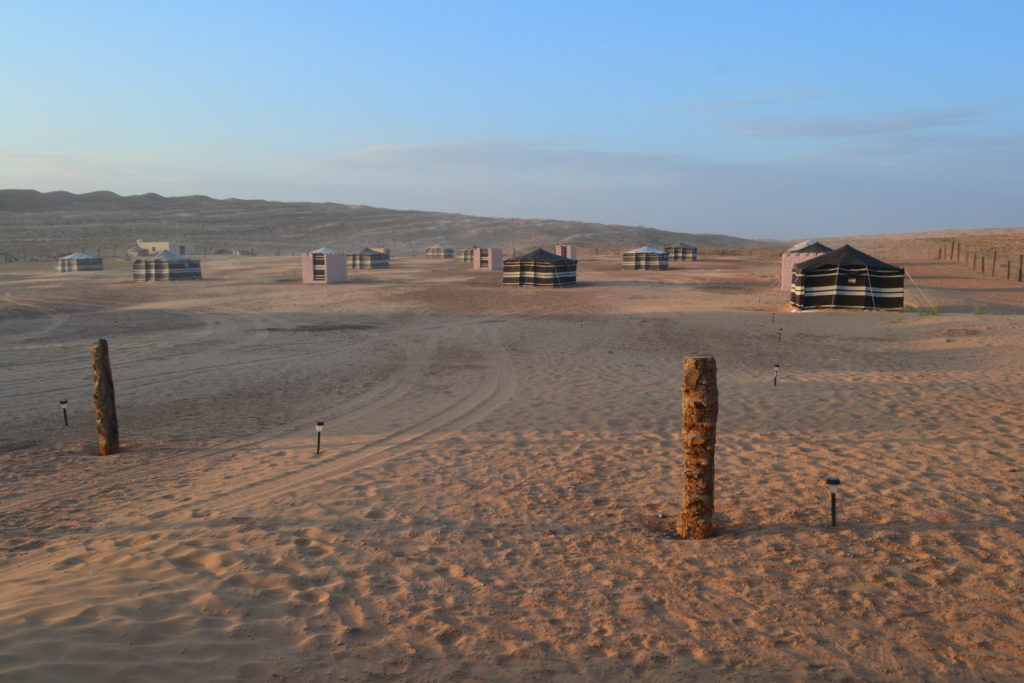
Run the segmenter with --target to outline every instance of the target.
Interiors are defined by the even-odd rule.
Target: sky
[[[599,0],[280,2],[0,1],[0,188],[184,195],[341,203],[519,218],[551,218],[648,226],[674,231],[779,238],[1024,225],[1024,2],[887,0],[603,2]]]

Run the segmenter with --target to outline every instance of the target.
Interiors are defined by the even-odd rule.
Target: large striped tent
[[[833,250],[829,247],[813,240],[806,240],[792,246],[781,254],[781,287],[783,291],[790,291],[792,283],[793,266],[801,262],[815,258],[820,255]]]
[[[455,250],[451,247],[443,244],[439,244],[428,248],[424,251],[427,258],[444,259],[454,258],[455,254]]]
[[[793,266],[791,293],[791,304],[797,309],[862,309],[873,310],[902,308],[904,301],[904,269],[880,261],[848,245]]]
[[[644,246],[627,252],[622,255],[622,268],[628,270],[668,270],[668,252]]]
[[[104,269],[102,258],[93,257],[81,252],[76,252],[58,258],[57,269],[58,272],[95,271]]]
[[[542,286],[563,287],[575,285],[577,260],[562,257],[542,249],[537,249],[524,255],[504,260],[502,286]]]
[[[698,247],[681,243],[673,246],[667,246],[663,249],[668,255],[668,259],[672,261],[687,260],[697,260]]]
[[[388,268],[390,264],[390,258],[388,254],[372,249],[367,248],[357,253],[347,255],[347,264],[349,269],[371,269]]]
[[[462,262],[466,262],[471,263],[473,260],[473,252],[477,247],[475,244],[470,247],[457,252],[457,256]]]
[[[199,260],[165,251],[161,251],[155,254],[138,259],[133,262],[133,281],[164,281],[187,280],[198,280],[202,279],[200,264]]]

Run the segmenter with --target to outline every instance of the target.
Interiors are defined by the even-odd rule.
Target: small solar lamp
[[[324,428],[324,421],[316,421],[315,426],[316,431],[317,435],[317,443],[316,454],[320,454],[321,438],[321,434]]]
[[[838,488],[841,483],[839,478],[835,477],[828,477],[825,481],[829,488],[831,500],[831,525],[836,527],[836,495],[838,491]]]
[[[65,426],[69,426],[67,409],[69,401],[66,399],[59,400],[59,405],[62,411]]]
[[[780,364],[774,364],[774,369],[773,386],[777,386],[777,382],[780,368]]]

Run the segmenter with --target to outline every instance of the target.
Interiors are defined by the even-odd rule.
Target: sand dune
[[[41,193],[33,190],[0,190],[0,255],[23,260],[48,258],[78,250],[108,256],[121,255],[139,239],[173,239],[196,244],[202,254],[225,248],[245,250],[262,255],[287,255],[325,246],[350,253],[370,246],[391,248],[396,255],[410,257],[439,242],[448,242],[459,249],[475,245],[504,248],[508,254],[513,248],[570,242],[590,246],[655,244],[661,246],[686,241],[702,247],[777,247],[777,242],[710,234],[682,224],[675,232],[650,228],[548,219],[482,217],[440,212],[397,210],[358,205],[230,199],[219,200],[204,196],[164,197],[154,194],[122,197],[111,192],[95,192],[77,195],[66,192]]]
[[[623,272],[613,260],[586,259],[578,289],[539,291],[496,287],[499,274],[470,272],[462,264],[396,259],[392,270],[353,273],[349,284],[325,287],[297,285],[298,265],[288,258],[204,258],[202,282],[131,284],[126,266],[65,276],[28,264],[0,265],[0,347],[3,351],[0,446],[0,578],[0,678],[7,680],[360,680],[385,678],[497,680],[686,680],[704,678],[1011,680],[1024,675],[1024,520],[1021,515],[1024,381],[1015,366],[1024,356],[1024,288],[912,254],[909,311],[898,313],[788,313],[773,261],[709,259],[658,273]],[[681,542],[670,534],[681,489],[679,382],[682,356],[704,350],[717,356],[721,399],[717,472],[716,538]],[[94,457],[88,348],[101,335],[110,341],[125,453]],[[826,475],[840,475],[839,528],[829,528]],[[65,428],[56,410],[58,398],[71,399],[71,425]],[[326,421],[322,454],[314,453],[314,420]],[[773,363],[783,366],[778,387],[771,386]]]

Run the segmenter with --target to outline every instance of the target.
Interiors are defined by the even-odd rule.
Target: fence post
[[[96,421],[100,455],[107,455],[117,453],[120,449],[118,423],[116,413],[114,389],[110,366],[108,345],[106,339],[100,339],[92,349],[93,371],[93,398],[96,414]]]
[[[684,455],[684,488],[682,508],[676,523],[676,532],[680,537],[701,539],[709,537],[713,534],[712,521],[714,509],[714,461],[718,408],[717,369],[714,357],[706,353],[684,358],[683,370],[682,405],[683,418],[682,439]]]

